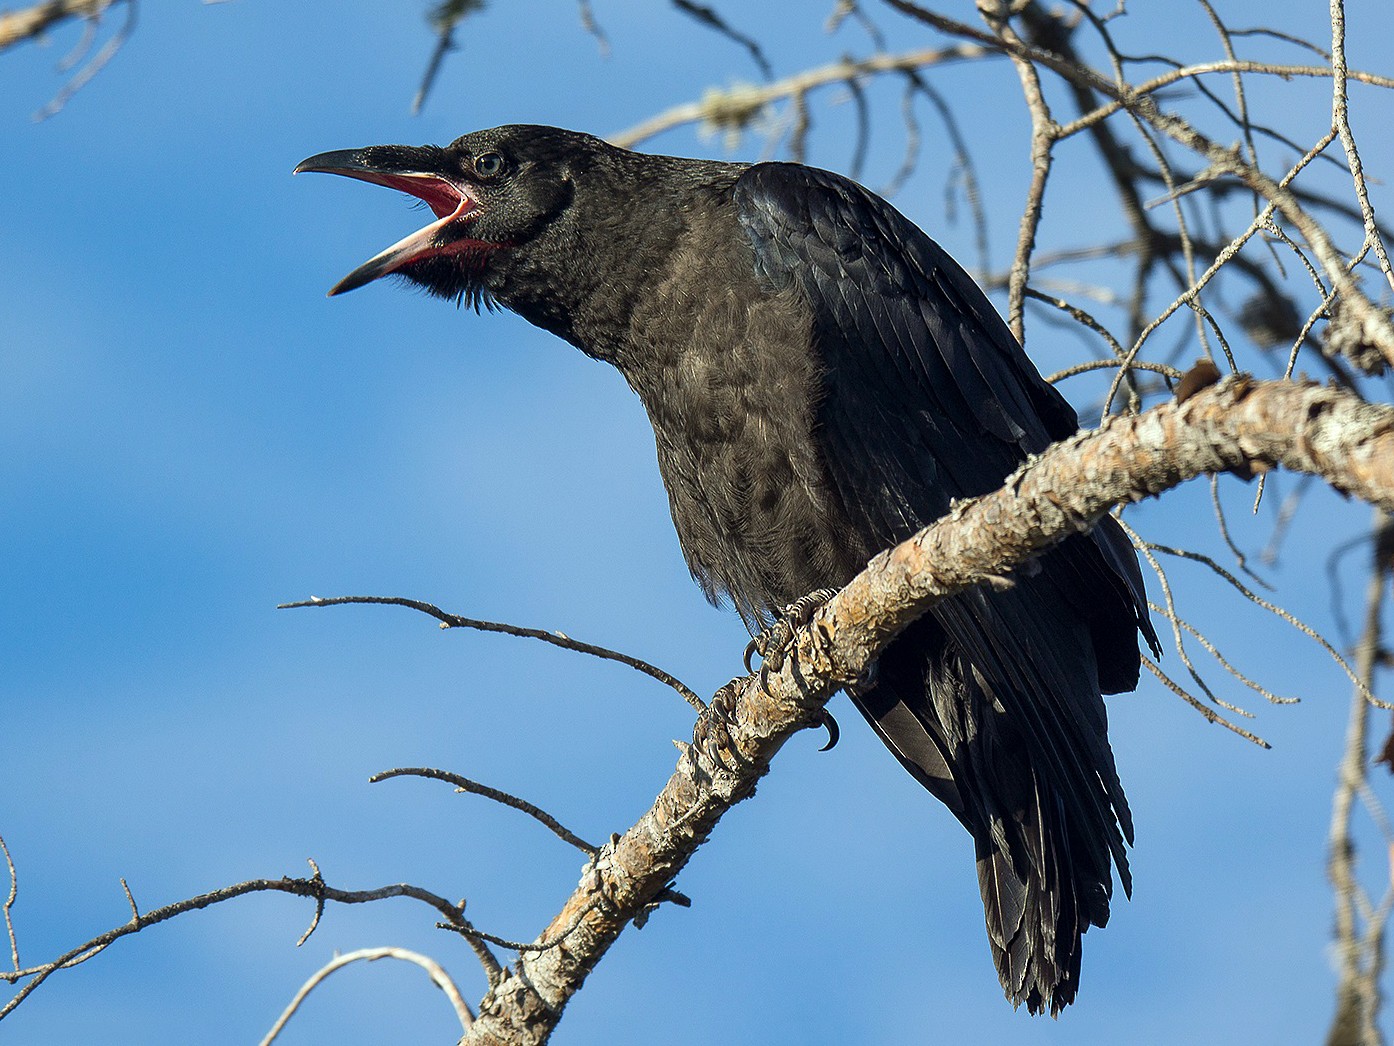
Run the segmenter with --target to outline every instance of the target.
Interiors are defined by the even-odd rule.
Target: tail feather
[[[983,898],[990,945],[999,978],[1010,996],[1017,996],[1025,985],[1031,962],[1031,952],[1028,937],[1023,931],[1028,910],[1028,886],[1011,866],[1010,855],[999,849],[990,849],[980,845],[977,866],[980,890]]]

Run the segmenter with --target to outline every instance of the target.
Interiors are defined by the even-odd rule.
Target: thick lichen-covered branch
[[[1002,583],[1012,570],[1070,534],[1087,528],[1114,505],[1150,497],[1198,475],[1228,471],[1248,475],[1279,467],[1320,476],[1331,486],[1381,507],[1394,508],[1394,409],[1365,403],[1346,391],[1308,383],[1255,381],[1239,376],[1136,416],[1112,418],[1100,429],[1058,444],[1020,469],[997,492],[962,504],[918,535],[879,556],[799,632],[792,653],[762,688],[755,677],[732,682],[739,694],[729,756],[719,768],[693,746],[682,745],[678,765],[647,814],[601,850],[560,912],[537,939],[538,949],[523,955],[481,1003],[478,1019],[462,1043],[545,1043],[570,998],[630,921],[645,915],[731,806],[750,795],[776,753],[795,732],[815,722],[820,708],[839,688],[857,679],[895,635],[938,600],[977,584]]]

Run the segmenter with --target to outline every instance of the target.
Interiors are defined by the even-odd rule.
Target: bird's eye
[[[476,175],[485,178],[494,178],[504,170],[504,161],[502,156],[495,152],[486,152],[474,158],[473,165]]]

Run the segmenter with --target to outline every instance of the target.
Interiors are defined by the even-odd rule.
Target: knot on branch
[[[1387,366],[1387,355],[1394,350],[1394,329],[1391,325],[1391,318],[1394,314],[1389,308],[1376,307],[1370,310],[1357,310],[1347,307],[1338,296],[1328,308],[1329,321],[1324,330],[1323,339],[1325,351],[1329,354],[1346,358],[1364,373],[1376,376],[1383,374]]]

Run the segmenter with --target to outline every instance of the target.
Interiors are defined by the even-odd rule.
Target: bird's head
[[[374,256],[335,285],[329,295],[350,291],[388,274],[403,276],[438,296],[479,303],[504,288],[518,255],[527,255],[537,242],[564,235],[555,228],[574,200],[577,178],[605,152],[618,152],[592,136],[552,128],[512,125],[466,134],[445,147],[386,145],[322,153],[304,160],[294,170],[339,174],[397,189],[423,201],[435,213],[435,220]]]

